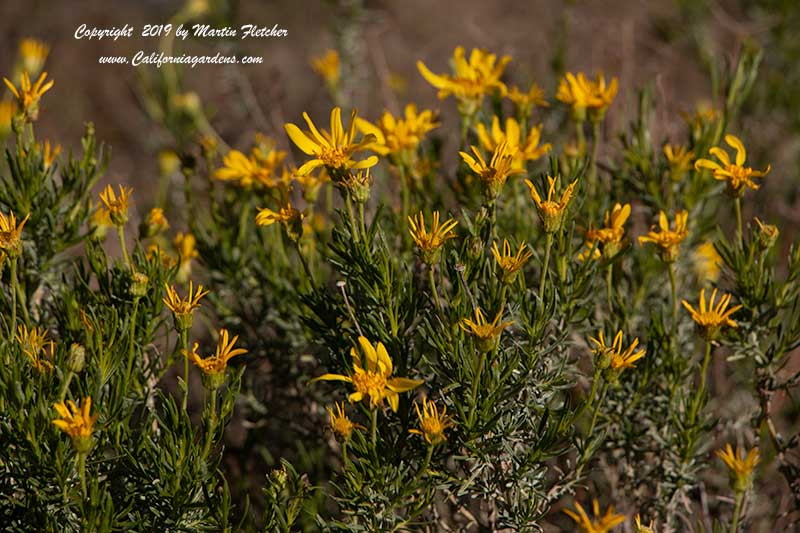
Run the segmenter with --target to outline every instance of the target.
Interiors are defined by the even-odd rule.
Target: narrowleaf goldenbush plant
[[[637,118],[611,143],[606,116],[620,97],[617,77],[568,71],[558,79],[552,99],[538,86],[509,86],[514,64],[511,57],[456,47],[448,73],[438,60],[415,65],[445,107],[454,104],[460,123],[450,125],[433,110],[408,102],[401,114],[364,115],[341,106],[345,66],[335,50],[311,61],[333,101],[326,115],[291,117],[281,131],[255,134],[249,144],[229,143],[214,129],[199,96],[185,89],[174,65],[141,80],[146,110],[172,141],[159,156],[161,179],[154,201],[104,176],[108,156],[88,125],[80,153],[65,154],[34,137],[36,120],[55,84],[32,67],[6,81],[14,105],[0,189],[3,341],[1,374],[0,517],[13,528],[56,530],[473,531],[537,531],[550,527],[588,532],[622,531],[745,530],[767,468],[779,473],[799,508],[797,434],[785,434],[771,402],[800,379],[783,371],[800,341],[800,252],[795,244],[784,255],[781,229],[760,218],[745,220],[743,207],[769,177],[770,165],[746,153],[751,132],[741,131],[738,115],[756,81],[761,53],[747,46],[721,83],[720,108],[690,116],[681,139],[652,139],[652,90],[639,92]],[[753,408],[745,415],[727,412],[711,370],[736,375]],[[182,23],[207,15],[208,5],[174,15]],[[445,138],[459,143],[445,157]],[[135,208],[145,213],[134,232]],[[711,505],[698,494],[719,493]]]

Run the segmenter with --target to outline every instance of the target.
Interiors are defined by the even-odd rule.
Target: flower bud
[[[69,371],[78,374],[85,368],[85,348],[81,345],[77,343],[73,343],[70,347],[67,363],[67,367]]]

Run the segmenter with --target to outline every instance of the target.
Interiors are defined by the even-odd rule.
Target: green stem
[[[417,473],[412,481],[410,488],[413,490],[419,480],[427,469],[430,463],[432,456],[434,445],[429,444],[427,448],[426,456]]]
[[[578,151],[581,156],[585,153],[586,144],[584,130],[584,121],[576,121],[576,129],[578,145]]]
[[[88,495],[87,491],[86,480],[85,468],[86,454],[81,452],[80,451],[77,455],[79,475],[81,484],[82,495],[84,500],[86,500]]]
[[[210,452],[211,446],[216,428],[217,422],[216,399],[217,392],[216,388],[213,388],[210,393],[210,402],[209,400],[210,412],[209,423],[204,446],[202,453],[202,459],[205,460]]]
[[[315,285],[315,281],[314,276],[306,259],[301,250],[300,245],[298,240],[294,242],[297,253],[309,282],[312,287]]]
[[[613,280],[613,265],[607,265],[606,274],[607,296],[607,301],[609,313],[613,312],[612,284]]]
[[[359,228],[355,218],[352,202],[350,198],[350,194],[346,192],[345,197],[345,201],[348,214],[351,224],[353,239],[356,243],[360,241],[359,232]]]
[[[481,351],[475,376],[473,382],[471,392],[471,397],[472,405],[468,419],[468,427],[472,428],[478,403],[478,389],[481,379],[487,353],[486,351]]]
[[[377,444],[377,419],[378,413],[376,408],[371,408],[371,442],[374,449]]]
[[[539,289],[539,296],[543,299],[544,288],[548,270],[550,255],[552,244],[553,237],[551,232],[546,234],[545,248],[545,252],[544,263],[543,261]]]
[[[345,440],[342,444],[342,451],[343,471],[347,470],[348,462],[347,445],[347,441]]]
[[[435,270],[434,265],[430,264],[428,269],[429,275],[429,280],[434,301],[437,310],[441,310],[441,304],[438,293],[435,280]]]
[[[607,392],[608,386],[608,382],[604,382],[599,399],[594,409],[592,418],[587,435],[591,435],[594,430],[601,405],[604,398]]]
[[[597,164],[596,166],[598,152],[598,148],[600,133],[600,121],[592,121],[592,151],[590,157],[590,161],[588,181],[589,187],[589,197],[594,200],[597,188]]]
[[[131,319],[129,331],[129,348],[128,359],[125,377],[125,382],[126,386],[130,381],[135,354],[135,332],[139,299],[138,297],[134,299],[133,309],[131,315]]]
[[[696,419],[700,404],[704,396],[706,387],[706,376],[711,357],[711,343],[706,341],[705,353],[700,373],[700,383],[696,394],[693,400],[690,412],[689,421],[689,426],[693,425]]]
[[[737,227],[737,231],[736,236],[739,248],[743,248],[742,218],[741,207],[741,199],[737,197],[734,202],[736,219]]]
[[[672,329],[673,338],[677,332],[677,316],[678,310],[677,291],[675,271],[675,267],[673,262],[668,263],[668,269],[671,292],[671,307]]]
[[[133,272],[133,268],[128,252],[125,240],[124,233],[124,228],[122,225],[118,225],[117,228],[118,236],[119,238],[124,260],[129,269]]]
[[[184,383],[185,389],[182,401],[182,409],[186,412],[188,403],[189,389],[189,358],[187,354],[188,352],[188,331],[185,329],[181,329],[180,333],[180,340],[183,351],[184,359]]]
[[[18,284],[17,277],[17,264],[18,258],[14,257],[11,261],[10,267],[11,287],[11,321],[9,327],[9,338],[13,338],[15,333],[17,314],[17,288]]]
[[[67,391],[74,374],[70,369],[67,374],[66,378],[59,392],[59,402],[63,402],[66,396]]]
[[[364,207],[364,203],[359,201],[358,206],[358,210],[360,229],[361,233],[366,240],[367,233],[365,224]]]
[[[738,529],[738,525],[743,504],[744,496],[744,491],[737,491],[735,498],[735,505],[731,525],[729,531],[731,533],[736,533]]]

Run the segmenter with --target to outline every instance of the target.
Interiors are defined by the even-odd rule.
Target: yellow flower
[[[38,117],[38,104],[40,99],[54,84],[53,79],[45,84],[47,73],[44,71],[35,83],[31,84],[30,78],[27,72],[23,72],[20,83],[19,91],[9,79],[3,78],[6,85],[16,98],[19,106],[30,120],[36,120]]]
[[[295,242],[302,236],[302,222],[303,216],[301,212],[291,206],[291,202],[287,202],[286,206],[281,206],[277,212],[267,208],[260,209],[256,216],[255,221],[258,226],[268,226],[277,222],[282,224],[285,229],[287,235]]]
[[[560,82],[555,98],[571,107],[574,119],[580,121],[585,119],[587,110],[589,110],[591,120],[599,120],[613,101],[618,89],[618,81],[616,77],[612,78],[608,86],[602,73],[598,73],[595,80],[590,80],[582,71],[576,75],[568,72]]]
[[[709,241],[705,241],[696,248],[693,254],[693,265],[695,273],[701,283],[715,283],[719,277],[722,263],[722,259],[718,253],[713,243]]]
[[[162,208],[154,207],[148,213],[145,220],[145,224],[147,232],[147,236],[152,236],[168,229],[169,228],[169,224]]]
[[[311,65],[313,70],[322,77],[326,84],[330,87],[337,87],[341,74],[341,66],[340,57],[337,50],[329,49],[323,55],[311,58]]]
[[[431,230],[426,230],[423,212],[420,212],[416,215],[408,217],[409,227],[409,232],[416,244],[421,260],[426,264],[431,265],[438,262],[439,254],[441,248],[446,241],[457,236],[452,230],[458,223],[455,219],[449,219],[441,225],[439,224],[440,216],[438,211],[433,211]]]
[[[762,250],[766,250],[772,247],[778,239],[779,231],[775,225],[766,224],[756,217],[755,221],[759,228],[758,241],[758,245]]]
[[[272,148],[265,150],[255,147],[250,158],[238,150],[232,149],[223,157],[223,167],[216,170],[214,174],[215,178],[221,181],[232,181],[244,188],[251,188],[255,183],[269,188],[276,186],[275,171],[286,156],[286,152]]]
[[[157,158],[158,160],[158,165],[161,176],[166,177],[170,177],[179,170],[180,170],[182,163],[180,158],[174,150],[161,150],[158,154]]]
[[[34,368],[41,373],[52,370],[53,368],[52,360],[54,359],[54,345],[53,341],[49,341],[49,346],[50,350],[49,357],[46,348],[48,344],[47,339],[47,332],[36,327],[32,327],[29,331],[26,325],[18,325],[16,338],[23,352],[30,360]]]
[[[648,525],[643,525],[641,521],[640,515],[637,513],[634,518],[635,523],[636,531],[635,533],[655,533],[654,523],[652,519]]]
[[[745,167],[746,155],[745,147],[739,138],[733,135],[725,135],[725,142],[736,151],[735,163],[731,162],[728,153],[719,147],[712,147],[708,152],[717,158],[720,163],[707,159],[698,159],[695,163],[695,170],[703,168],[712,170],[713,176],[716,180],[726,181],[732,194],[737,197],[743,196],[746,187],[755,190],[761,186],[754,182],[752,178],[759,178],[764,176],[769,172],[771,167],[767,165],[766,169],[762,171],[755,170],[749,167]]]
[[[415,104],[410,103],[405,106],[404,117],[395,117],[386,110],[375,125],[361,118],[356,118],[356,126],[362,133],[374,135],[376,141],[369,145],[369,149],[381,155],[398,154],[415,150],[423,139],[426,134],[440,125],[434,112],[426,109],[419,113]]]
[[[731,294],[723,295],[715,307],[715,301],[717,294],[717,289],[713,289],[711,297],[707,305],[705,298],[705,289],[701,289],[699,301],[699,311],[692,307],[686,300],[682,300],[682,304],[689,312],[699,328],[702,336],[707,340],[713,340],[723,326],[728,326],[734,328],[738,327],[736,322],[730,318],[733,313],[742,308],[741,304],[727,309],[731,299]]]
[[[174,239],[173,244],[178,254],[179,269],[177,278],[179,282],[183,282],[187,281],[191,272],[192,260],[198,257],[199,253],[196,248],[196,238],[190,233],[179,232]]]
[[[678,145],[664,144],[663,151],[670,167],[670,176],[673,181],[680,181],[683,177],[692,167],[692,162],[695,156],[693,151],[682,145]]]
[[[507,179],[510,175],[526,172],[521,168],[513,168],[513,161],[519,151],[504,141],[495,147],[491,160],[487,164],[477,147],[470,146],[475,158],[464,152],[459,152],[460,156],[479,177],[483,185],[483,193],[485,198],[491,201],[498,197]]]
[[[617,332],[611,346],[607,346],[602,329],[598,333],[598,338],[589,338],[596,346],[593,350],[595,358],[595,364],[600,370],[604,371],[604,377],[609,381],[614,382],[622,371],[627,368],[635,368],[634,363],[645,356],[646,351],[643,349],[637,351],[639,339],[635,338],[627,348],[623,349],[623,333],[621,330]]]
[[[31,76],[36,76],[43,69],[45,61],[49,53],[49,46],[39,40],[31,38],[25,38],[20,41],[19,48],[19,52],[23,70]]]
[[[604,215],[604,227],[596,229],[590,226],[586,233],[587,246],[590,248],[592,243],[597,242],[602,245],[602,252],[606,258],[611,258],[619,252],[624,238],[624,225],[630,215],[631,209],[630,204],[623,205],[616,203],[610,211],[606,211]]]
[[[508,98],[515,103],[521,114],[525,116],[529,116],[534,106],[545,107],[549,107],[549,104],[545,98],[545,92],[538,84],[533,83],[527,92],[523,92],[516,86],[512,86],[508,94]]]
[[[100,193],[100,197],[108,212],[109,217],[114,225],[121,226],[127,222],[128,216],[128,209],[129,199],[133,189],[124,187],[119,184],[119,198],[115,193],[111,185],[107,185],[105,189]]]
[[[574,520],[578,528],[584,533],[606,533],[618,525],[625,521],[625,516],[614,513],[613,506],[609,505],[604,515],[600,515],[599,503],[597,499],[593,499],[593,508],[594,520],[590,519],[583,507],[579,503],[575,503],[576,511],[565,509],[564,512]]]
[[[66,433],[72,438],[73,444],[79,453],[87,453],[91,447],[91,439],[94,425],[98,417],[98,414],[90,415],[91,407],[91,397],[84,398],[80,408],[70,400],[65,403],[55,403],[54,407],[61,418],[52,420],[53,424]]]
[[[715,454],[724,462],[730,471],[730,476],[731,488],[738,493],[744,492],[749,489],[752,483],[754,469],[758,464],[760,459],[758,447],[753,448],[744,456],[742,449],[737,446],[735,454],[730,444],[726,444],[724,449],[716,450]]]
[[[214,355],[204,358],[201,357],[197,352],[199,345],[196,341],[190,353],[183,349],[184,356],[189,358],[203,373],[204,378],[208,380],[203,382],[209,388],[214,389],[219,387],[224,379],[224,374],[227,368],[228,361],[233,357],[247,353],[247,349],[233,347],[238,339],[238,335],[229,340],[229,332],[225,329],[219,330],[219,337]]]
[[[284,168],[284,174],[283,178],[288,178],[295,181],[301,185],[303,198],[310,204],[314,203],[317,199],[320,187],[331,180],[324,167],[316,174],[311,173],[301,176],[296,175],[296,169],[291,169]]]
[[[639,236],[638,240],[640,244],[651,243],[657,246],[660,250],[661,259],[667,263],[673,262],[678,258],[679,247],[682,242],[688,235],[687,222],[688,216],[688,212],[684,210],[676,213],[675,220],[674,229],[670,229],[668,220],[664,211],[660,211],[659,218],[659,225],[660,231],[651,230],[647,235]]]
[[[519,123],[513,118],[507,117],[505,131],[500,127],[499,117],[494,116],[490,133],[482,123],[477,126],[477,134],[480,142],[487,151],[495,151],[504,141],[508,146],[508,151],[514,154],[512,168],[517,169],[525,169],[525,161],[536,161],[552,149],[550,143],[539,146],[541,135],[542,125],[540,124],[531,128],[525,140],[521,143],[521,132]]]
[[[22,251],[21,233],[25,224],[31,215],[29,213],[26,217],[17,224],[16,218],[13,212],[10,212],[8,217],[0,212],[0,249],[6,252],[10,257],[17,257]]]
[[[340,437],[344,441],[348,441],[350,438],[354,429],[364,429],[364,427],[358,424],[354,423],[345,414],[344,402],[335,404],[337,411],[336,414],[330,406],[326,408],[329,415],[330,426],[334,433]]]
[[[373,155],[361,161],[356,161],[351,158],[354,153],[366,149],[369,144],[375,141],[374,136],[368,135],[359,142],[355,142],[355,128],[357,113],[353,110],[349,127],[346,131],[341,120],[341,108],[334,107],[330,115],[330,132],[317,129],[306,112],[302,114],[309,128],[310,132],[303,132],[296,125],[289,123],[284,125],[285,130],[290,138],[298,148],[308,155],[315,157],[303,164],[297,171],[297,175],[305,175],[320,166],[325,166],[332,177],[336,179],[341,178],[346,171],[352,169],[364,169],[374,166],[378,161],[378,157]]]
[[[379,341],[374,347],[367,338],[360,336],[358,340],[362,355],[355,347],[351,348],[353,371],[351,375],[327,374],[314,378],[311,382],[323,380],[328,381],[343,381],[352,384],[357,390],[349,395],[349,401],[353,403],[369,398],[371,410],[382,406],[384,399],[388,402],[392,410],[396,412],[399,406],[399,393],[409,391],[421,385],[424,381],[397,377],[392,377],[393,367],[392,362],[383,343]]]
[[[166,293],[166,297],[162,299],[164,303],[172,312],[174,316],[176,329],[179,331],[186,331],[191,329],[193,312],[195,309],[200,307],[200,299],[207,295],[209,291],[204,291],[202,285],[198,285],[197,290],[193,292],[193,284],[190,280],[188,293],[185,299],[181,298],[176,290],[165,283]]]
[[[55,147],[51,147],[50,141],[45,141],[43,156],[43,162],[45,170],[49,169],[53,164],[55,162],[55,158],[60,154],[62,148],[60,144],[56,144]]]
[[[481,352],[487,352],[495,347],[503,330],[514,323],[513,321],[500,322],[503,312],[502,308],[491,323],[487,322],[480,308],[476,307],[474,311],[475,321],[464,317],[459,323],[461,329],[475,336],[477,340],[478,348]]]
[[[539,216],[542,221],[545,233],[554,233],[560,228],[566,209],[578,180],[573,181],[565,190],[562,194],[560,201],[554,201],[553,196],[555,192],[556,179],[547,175],[549,185],[547,199],[543,201],[536,188],[530,180],[525,180],[530,190],[530,194],[536,205]]]
[[[415,403],[415,407],[419,420],[420,429],[410,429],[409,433],[422,435],[428,444],[435,446],[442,443],[447,440],[444,434],[446,429],[453,426],[452,418],[446,414],[446,407],[444,407],[440,413],[433,401],[429,401],[423,398],[422,403],[423,407],[421,412],[418,403]]]
[[[440,100],[452,95],[458,100],[463,114],[471,115],[476,112],[484,97],[498,91],[502,97],[508,92],[504,83],[500,80],[507,64],[512,59],[508,56],[504,56],[498,60],[497,56],[481,49],[473,49],[467,61],[464,48],[460,46],[454,50],[452,62],[454,75],[440,74],[435,74],[428,69],[422,61],[417,61],[417,67],[421,74],[431,85],[439,90],[438,95]]]
[[[11,132],[12,126],[12,121],[16,112],[17,107],[15,102],[11,100],[0,101],[0,139],[4,138]]]
[[[512,251],[511,246],[508,241],[504,239],[503,244],[503,250],[501,254],[496,242],[493,242],[492,252],[500,269],[499,276],[502,282],[511,285],[516,277],[516,273],[526,264],[533,254],[527,247],[525,243],[520,244],[517,253],[512,255]]]

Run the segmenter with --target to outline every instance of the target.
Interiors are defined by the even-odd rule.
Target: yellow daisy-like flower
[[[470,333],[476,337],[478,348],[481,352],[488,352],[496,346],[502,332],[506,328],[512,325],[513,321],[500,322],[504,310],[500,310],[492,322],[488,322],[480,308],[476,307],[474,311],[474,321],[468,318],[463,318],[459,323],[459,327],[466,332]]]
[[[202,285],[198,285],[195,292],[192,281],[189,281],[189,288],[186,298],[181,298],[174,286],[170,286],[165,283],[166,295],[162,300],[167,307],[172,311],[175,320],[175,324],[177,331],[185,331],[191,329],[192,321],[193,311],[200,307],[200,300],[209,293],[208,289],[204,291]]]
[[[577,502],[575,502],[575,511],[565,509],[564,512],[574,520],[578,528],[584,533],[606,533],[625,521],[625,515],[615,514],[613,506],[609,505],[604,515],[601,516],[598,499],[593,499],[593,511],[594,519],[590,519],[583,507]]]
[[[122,226],[127,222],[128,216],[128,207],[130,196],[134,189],[119,185],[119,196],[118,198],[111,185],[107,185],[105,189],[100,193],[100,197],[104,205],[113,224],[117,226]]]
[[[663,147],[664,154],[670,167],[670,176],[672,180],[677,182],[681,180],[686,173],[692,168],[695,155],[694,151],[690,150],[685,145],[679,145],[665,144]]]
[[[25,38],[20,41],[19,48],[19,54],[23,70],[31,76],[36,76],[43,68],[45,62],[50,50],[47,44],[36,39],[30,38]]]
[[[634,363],[645,356],[646,352],[644,349],[637,350],[639,339],[635,338],[627,348],[623,348],[623,333],[621,330],[617,332],[611,345],[607,345],[602,330],[599,330],[597,338],[589,338],[596,346],[593,350],[596,365],[599,369],[604,371],[604,377],[613,383],[622,371],[627,368],[635,368]]]
[[[679,247],[682,242],[688,235],[688,229],[687,224],[688,216],[688,212],[684,210],[676,213],[674,228],[670,229],[669,221],[664,211],[660,211],[659,218],[659,226],[660,232],[653,229],[646,235],[637,237],[640,244],[651,243],[659,248],[661,258],[664,262],[669,263],[673,262],[678,258]]]
[[[520,113],[525,116],[529,115],[534,107],[549,107],[549,103],[545,98],[545,92],[538,84],[533,83],[528,91],[524,92],[516,86],[512,86],[508,94],[508,98],[516,105]]]
[[[254,148],[250,157],[238,150],[231,150],[223,157],[223,166],[215,171],[214,176],[218,180],[226,182],[235,182],[243,188],[249,188],[257,184],[269,188],[273,187],[279,182],[276,178],[276,170],[286,156],[286,152],[267,145],[266,149]]]
[[[46,347],[48,346],[47,335],[47,331],[34,326],[30,330],[24,325],[18,325],[16,339],[25,355],[30,359],[32,365],[37,371],[41,373],[49,371],[53,369],[54,350],[55,348],[53,341],[49,341],[50,354],[48,354]]]
[[[574,189],[577,184],[577,180],[573,181],[562,193],[560,201],[554,201],[553,198],[555,191],[556,179],[550,176],[547,176],[549,186],[546,200],[543,201],[532,181],[526,179],[525,182],[529,187],[531,196],[536,205],[539,216],[542,221],[546,233],[554,233],[561,227],[562,221]]]
[[[422,410],[420,410],[419,403],[415,403],[415,408],[418,415],[420,429],[409,429],[410,433],[423,436],[427,443],[433,446],[440,444],[446,441],[445,430],[454,425],[451,417],[446,414],[446,407],[443,407],[441,413],[433,401],[429,401],[423,398],[422,403]]]
[[[693,269],[699,281],[704,284],[710,283],[714,283],[719,279],[722,263],[722,258],[718,253],[713,243],[708,240],[696,247],[692,256],[693,262]]]
[[[44,146],[42,156],[45,170],[49,169],[53,164],[60,153],[62,148],[60,144],[56,144],[53,148],[51,145],[50,141],[46,140]],[[39,146],[37,142],[37,149]]]
[[[98,414],[91,415],[91,397],[84,398],[80,409],[76,404],[70,400],[65,403],[55,403],[54,407],[61,418],[52,420],[53,424],[66,433],[72,438],[73,444],[79,453],[87,453],[91,447],[91,441],[94,425],[98,417]]]
[[[329,424],[334,433],[340,437],[344,441],[348,441],[351,437],[352,433],[354,429],[364,429],[364,427],[351,421],[345,413],[344,402],[335,404],[337,412],[335,414],[331,407],[326,408],[329,415]]]
[[[504,141],[508,146],[508,151],[514,153],[512,168],[517,169],[524,169],[526,161],[536,161],[551,150],[551,143],[540,145],[542,125],[540,124],[531,128],[523,142],[519,123],[513,118],[507,118],[505,130],[501,129],[499,117],[495,116],[492,122],[491,133],[482,123],[477,126],[477,134],[480,142],[487,151],[495,151]]]
[[[689,312],[700,330],[702,337],[709,341],[715,339],[722,327],[727,326],[734,328],[738,327],[737,323],[729,317],[743,306],[738,305],[728,309],[731,298],[730,294],[723,295],[715,307],[715,302],[717,294],[717,289],[713,289],[711,297],[707,303],[705,299],[705,289],[701,289],[699,301],[699,311],[685,300],[682,300],[682,304]]]
[[[623,205],[616,203],[610,211],[606,211],[604,215],[604,226],[600,228],[596,229],[590,226],[586,233],[586,239],[588,248],[592,248],[592,243],[597,242],[602,245],[602,252],[606,258],[611,258],[619,252],[623,242],[624,236],[624,225],[630,215],[631,209],[630,204]]]
[[[726,181],[730,192],[736,197],[743,196],[746,187],[756,191],[761,185],[754,183],[753,178],[759,178],[764,176],[771,170],[769,164],[762,172],[745,166],[746,156],[746,151],[742,142],[737,136],[725,135],[725,142],[736,151],[735,162],[732,163],[728,153],[720,147],[712,147],[708,152],[717,158],[719,162],[707,159],[699,159],[694,163],[697,170],[702,168],[712,170],[713,177],[717,180]]]
[[[415,150],[423,139],[426,134],[440,125],[435,112],[430,110],[418,111],[415,104],[410,103],[405,106],[404,117],[395,117],[386,110],[375,125],[361,118],[356,118],[356,126],[362,133],[374,135],[376,141],[369,145],[369,149],[381,155],[396,155]]]
[[[497,246],[497,242],[493,242],[492,252],[500,269],[498,275],[503,283],[510,284],[515,280],[517,272],[526,264],[533,254],[528,248],[525,243],[521,243],[517,252],[513,255],[511,246],[508,241],[504,239],[502,254]]]
[[[636,529],[636,533],[655,533],[655,528],[653,519],[648,525],[643,525],[639,514],[637,513],[634,518],[635,525]]]
[[[507,92],[507,86],[500,80],[507,64],[511,60],[510,56],[504,56],[498,60],[498,56],[479,49],[473,49],[468,60],[465,56],[465,49],[459,45],[454,51],[452,62],[454,75],[435,74],[427,68],[422,61],[417,61],[417,66],[420,73],[433,87],[439,89],[438,96],[442,100],[452,95],[458,100],[461,107],[461,112],[466,115],[473,115],[477,110],[485,96],[498,92],[504,97]]]
[[[323,55],[311,58],[311,67],[317,74],[321,76],[325,83],[330,87],[337,87],[341,76],[341,63],[339,53],[335,50],[329,48]]]
[[[302,222],[303,214],[292,206],[290,201],[285,206],[281,206],[277,212],[267,208],[260,209],[255,218],[257,226],[268,226],[277,223],[282,224],[288,237],[296,242],[302,235]]]
[[[618,89],[618,81],[616,77],[612,78],[608,86],[602,73],[598,73],[594,81],[588,78],[582,71],[575,75],[568,72],[560,82],[556,96],[558,100],[570,106],[575,120],[581,121],[585,119],[587,110],[590,112],[589,118],[594,121],[602,119],[604,113],[613,101]]]
[[[177,280],[182,283],[187,281],[191,273],[192,265],[192,260],[200,256],[196,246],[196,238],[190,233],[179,232],[174,239],[173,244],[178,254],[179,272],[178,270]]]
[[[330,132],[323,130],[318,130],[305,111],[303,116],[309,128],[309,132],[303,132],[296,125],[289,123],[284,125],[285,131],[297,147],[305,153],[315,157],[302,165],[297,171],[297,175],[304,175],[321,166],[325,166],[332,177],[336,179],[342,178],[346,171],[352,169],[367,169],[378,163],[378,157],[374,155],[360,161],[353,160],[352,155],[356,152],[366,149],[371,143],[375,142],[375,138],[370,135],[365,136],[359,143],[355,141],[356,133],[355,128],[357,113],[353,110],[349,127],[346,131],[341,121],[341,108],[334,107],[330,115]]]
[[[247,353],[247,350],[242,348],[233,348],[239,336],[235,336],[230,340],[228,329],[220,329],[218,340],[214,355],[203,358],[197,352],[200,343],[195,342],[191,351],[183,350],[184,356],[188,358],[203,372],[204,384],[208,389],[215,389],[222,385],[228,362],[233,357]]]
[[[148,236],[152,236],[167,230],[170,226],[162,208],[154,207],[148,213],[145,219],[146,235]]]
[[[328,373],[314,379],[310,382],[323,381],[343,381],[352,384],[356,390],[348,396],[351,403],[358,402],[369,398],[370,409],[381,407],[385,398],[392,410],[396,412],[399,406],[399,393],[411,390],[421,385],[424,381],[398,377],[392,377],[393,369],[392,362],[384,345],[379,340],[374,347],[366,337],[360,336],[358,340],[361,353],[355,347],[351,348],[353,371],[351,375],[332,374]]]
[[[464,160],[474,173],[478,175],[482,183],[484,197],[491,201],[498,197],[508,177],[512,175],[526,172],[521,168],[514,168],[513,163],[518,153],[518,148],[511,147],[508,142],[504,141],[496,146],[488,165],[476,146],[470,147],[475,157],[463,152],[459,152],[460,156]]]
[[[25,224],[31,215],[29,214],[17,224],[16,216],[11,211],[8,216],[0,212],[0,250],[2,250],[12,257],[17,257],[22,251],[22,247],[21,234]]]
[[[753,473],[760,460],[759,449],[756,447],[750,450],[745,456],[742,449],[737,446],[735,454],[730,444],[726,444],[724,449],[716,450],[715,454],[724,462],[730,471],[730,476],[731,488],[736,492],[744,492],[749,489],[752,484],[753,478]]]
[[[440,249],[446,241],[456,237],[456,235],[453,229],[458,223],[455,219],[449,219],[440,225],[440,216],[438,211],[433,211],[431,228],[429,232],[425,225],[424,213],[420,211],[417,215],[408,217],[409,226],[409,232],[411,236],[416,244],[421,260],[426,264],[430,265],[434,264],[438,261]]]
[[[3,78],[6,85],[16,98],[19,106],[30,120],[37,120],[39,108],[38,106],[40,98],[54,85],[53,79],[45,83],[47,73],[43,72],[36,82],[32,84],[28,72],[23,72],[21,77],[19,91],[10,80]]]

